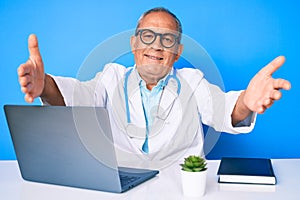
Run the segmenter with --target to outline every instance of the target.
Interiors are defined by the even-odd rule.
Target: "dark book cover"
[[[219,175],[219,182],[243,183],[266,184],[276,184],[276,178],[273,169],[272,164],[270,159],[266,158],[241,158],[227,157],[223,157],[221,161],[217,174]]]

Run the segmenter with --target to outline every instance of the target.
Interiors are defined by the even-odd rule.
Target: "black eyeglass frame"
[[[140,29],[136,31],[135,36],[138,36],[138,34],[140,35],[140,39],[144,44],[149,45],[153,44],[156,40],[157,36],[160,36],[160,44],[165,48],[170,48],[174,47],[174,46],[176,43],[179,44],[179,36],[175,34],[169,33],[157,33],[150,29]],[[154,37],[153,41],[148,43],[143,40],[142,38],[142,34],[144,31],[148,31],[154,34],[155,37]],[[163,40],[164,36],[167,36],[165,35],[170,35],[174,37],[175,38],[174,43],[170,46],[166,46],[163,44]]]

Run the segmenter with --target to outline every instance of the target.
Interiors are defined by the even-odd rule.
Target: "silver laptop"
[[[89,189],[111,192],[120,193],[148,180],[160,172],[156,170],[136,169],[118,167],[116,159],[108,112],[105,108],[95,107],[75,107],[53,106],[33,106],[5,105],[4,108],[17,159],[23,179],[30,181],[60,185]]]

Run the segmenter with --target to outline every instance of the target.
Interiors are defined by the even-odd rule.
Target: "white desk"
[[[0,161],[0,195],[1,199],[10,200],[22,199],[23,200],[32,200],[63,199],[65,200],[70,199],[75,200],[79,199],[88,200],[99,200],[107,199],[111,200],[118,199],[128,199],[132,200],[141,199],[154,199],[173,200],[190,199],[182,195],[180,171],[180,167],[176,164],[170,167],[161,170],[158,176],[135,188],[122,194],[117,194],[67,187],[43,184],[25,181],[21,178],[18,166],[16,161]],[[257,200],[264,199],[262,200],[270,199],[274,200],[278,199],[283,200],[300,200],[300,159],[277,159],[272,161],[274,169],[278,182],[275,186],[262,185],[222,184],[217,183],[217,170],[219,165],[219,161],[208,161],[208,172],[206,194],[201,199],[207,199],[216,200],[221,199]]]

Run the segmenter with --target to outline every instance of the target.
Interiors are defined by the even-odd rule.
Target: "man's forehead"
[[[177,28],[177,24],[175,20],[170,14],[163,12],[154,12],[152,13],[147,14],[149,15],[144,16],[139,25],[139,29],[143,29],[148,28],[146,29],[151,29],[159,31],[168,32],[177,32],[178,26]]]

